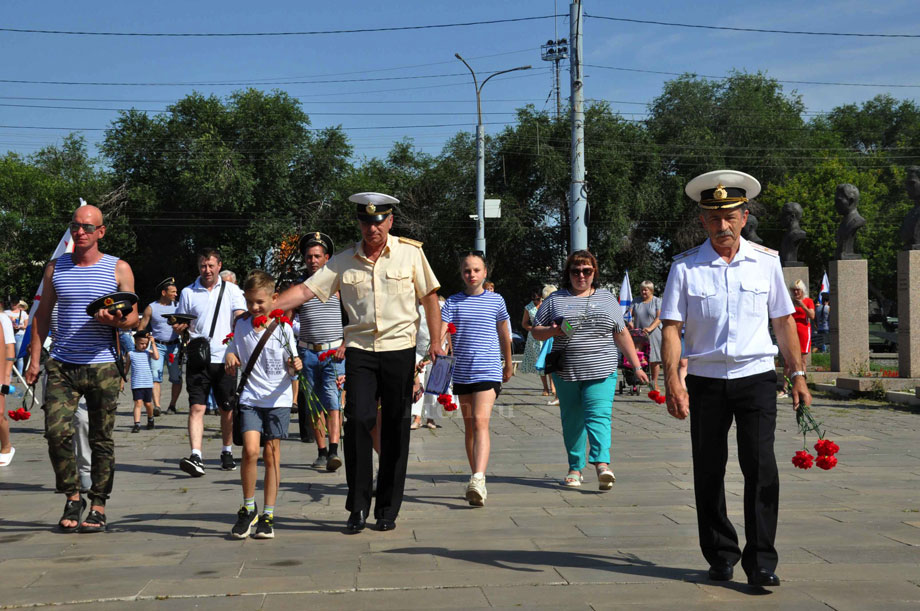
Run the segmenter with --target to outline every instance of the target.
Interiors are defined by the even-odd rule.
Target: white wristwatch
[[[806,375],[806,371],[802,370],[798,370],[791,373],[790,377],[790,381],[794,379],[795,377],[800,376],[807,379]]]

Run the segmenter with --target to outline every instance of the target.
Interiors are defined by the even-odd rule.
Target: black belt
[[[155,339],[156,342],[162,344],[166,346],[170,346],[175,345],[180,343],[181,339],[177,337],[177,339],[169,341],[165,341],[157,340]]]

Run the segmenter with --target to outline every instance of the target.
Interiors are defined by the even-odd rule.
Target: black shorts
[[[224,365],[220,363],[216,364],[212,363],[207,368],[195,372],[187,370],[187,390],[190,405],[207,405],[209,393],[213,391],[216,402],[221,410],[227,411],[228,400],[232,396],[236,382],[235,376],[230,376],[225,373]]]
[[[500,382],[486,381],[464,384],[453,383],[453,392],[457,395],[464,395],[489,390],[495,390],[496,399],[500,394],[503,385]]]
[[[132,395],[134,401],[140,400],[146,403],[151,403],[153,398],[152,393],[152,388],[132,388]]]

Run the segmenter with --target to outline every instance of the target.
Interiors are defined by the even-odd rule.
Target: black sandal
[[[106,517],[104,513],[101,513],[95,510],[91,510],[87,515],[87,516],[80,528],[80,533],[89,533],[106,532]]]
[[[87,505],[86,499],[82,499],[76,500],[66,500],[64,511],[57,525],[59,532],[68,533],[72,533],[77,531],[81,523],[82,512],[86,509]],[[61,524],[64,520],[75,521],[76,525],[72,527],[65,527]]]

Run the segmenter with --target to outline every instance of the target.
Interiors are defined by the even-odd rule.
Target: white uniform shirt
[[[778,350],[771,340],[768,327],[770,319],[792,314],[794,308],[784,281],[777,253],[740,238],[740,247],[732,261],[728,264],[713,249],[708,239],[702,245],[677,256],[671,267],[663,297],[660,319],[685,322],[685,356],[689,359],[688,374],[725,380],[754,375],[775,369],[774,358]]]
[[[182,290],[177,311],[179,313],[196,315],[197,319],[190,324],[189,332],[191,337],[207,337],[210,330],[213,316],[221,285],[226,282],[221,278],[210,291],[201,285],[199,276],[193,283]],[[223,363],[226,349],[223,341],[230,332],[234,311],[247,309],[242,290],[234,283],[227,283],[221,303],[216,326],[210,341],[211,364]]]
[[[293,399],[293,392],[291,379],[287,372],[286,363],[291,356],[290,350],[297,351],[296,337],[293,332],[291,325],[283,324],[277,326],[259,354],[240,397],[240,404],[258,408],[291,407]],[[253,330],[251,318],[237,320],[234,338],[230,345],[230,350],[240,358],[240,372],[245,369],[251,355],[266,329]]]

